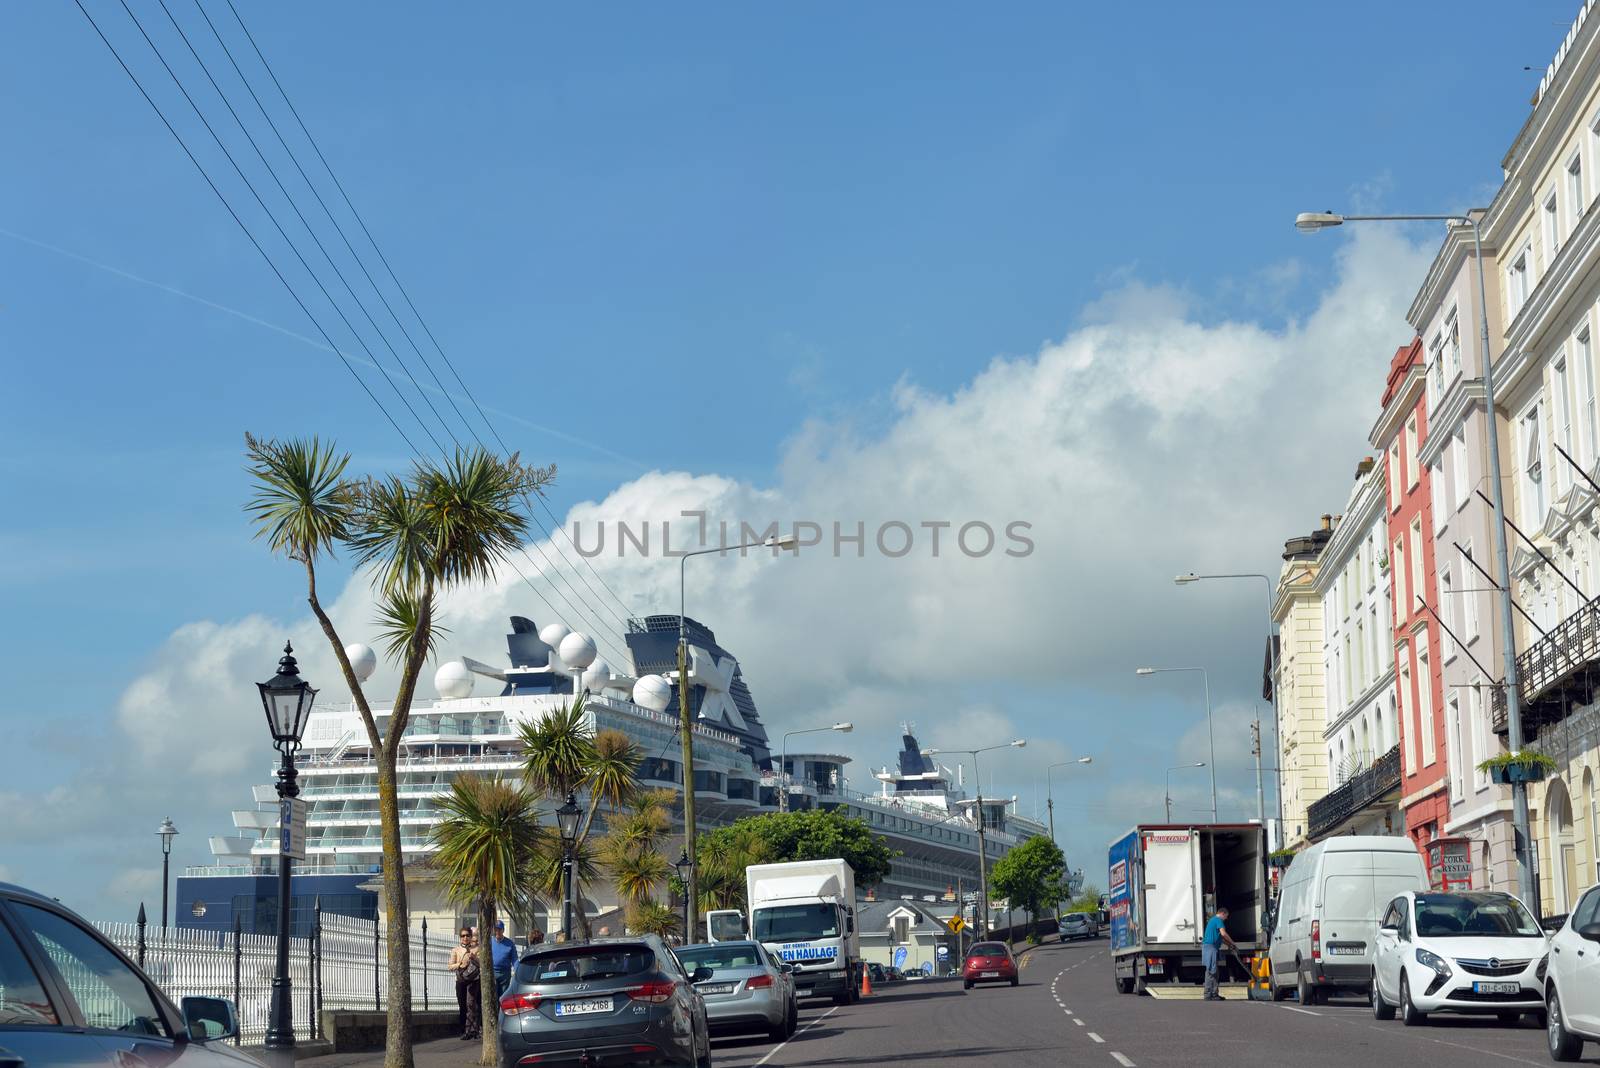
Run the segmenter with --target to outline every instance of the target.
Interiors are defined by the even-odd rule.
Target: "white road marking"
[[[1110,1056],[1116,1060],[1124,1068],[1135,1068],[1134,1062],[1122,1053],[1115,1051],[1111,1051]]]
[[[1097,1034],[1093,1032],[1089,1032],[1088,1037],[1098,1044],[1102,1044],[1106,1041]]]
[[[841,1006],[834,1006],[820,1016],[817,1017],[805,1026],[796,1031],[794,1035],[780,1043],[754,1064],[751,1068],[760,1068],[765,1065],[782,1049],[798,1035],[816,1027],[835,1012]]]
[[[1287,1005],[1280,1005],[1279,1007],[1286,1010],[1308,1015],[1317,1016],[1322,1016],[1323,1014],[1314,1011]]]
[[[1073,1019],[1074,1024],[1081,1027],[1085,1026],[1083,1021],[1077,1017]]]

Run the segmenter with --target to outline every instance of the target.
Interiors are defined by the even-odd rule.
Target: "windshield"
[[[718,942],[739,940],[745,936],[742,916],[736,912],[708,913],[709,935],[712,940]]]
[[[1505,894],[1484,892],[1451,894],[1417,894],[1416,899],[1416,932],[1421,937],[1534,937],[1542,935],[1540,929],[1526,909],[1516,900]]]
[[[655,964],[655,954],[647,947],[639,944],[611,947],[592,947],[525,957],[518,967],[517,981],[524,984],[559,985],[639,974],[651,970]]]
[[[759,909],[754,912],[755,938],[761,941],[792,942],[838,937],[840,933],[837,913],[834,906],[824,903],[782,906]]]
[[[754,946],[747,944],[720,945],[682,949],[677,951],[677,956],[686,969],[692,973],[698,967],[703,966],[711,969],[713,973],[732,968],[744,968],[760,966],[762,962]]]
[[[1007,955],[1006,947],[1000,943],[988,942],[975,944],[969,952],[968,957],[991,957]]]

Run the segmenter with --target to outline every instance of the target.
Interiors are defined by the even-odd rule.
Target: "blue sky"
[[[1011,5],[999,16],[956,5],[607,7],[241,4],[245,19],[457,368],[498,417],[500,431],[528,458],[560,465],[555,510],[603,498],[651,471],[687,472],[760,488],[800,478],[794,443],[825,426],[829,443],[894,441],[910,383],[925,397],[960,399],[996,357],[1029,362],[1049,343],[1109,317],[1170,316],[1195,331],[1241,322],[1291,345],[1362,261],[1360,238],[1302,239],[1289,224],[1295,211],[1346,206],[1431,211],[1482,201],[1576,5],[1535,0],[1511,10],[1496,4]],[[113,709],[180,627],[199,621],[299,618],[299,587],[251,538],[240,513],[242,432],[333,435],[370,470],[404,463],[406,447],[329,354],[215,306],[307,335],[314,333],[71,4],[10,6],[0,37],[0,114],[10,165],[0,169],[0,337],[9,402],[0,435],[9,508],[0,530],[0,634],[14,678],[4,701],[9,789],[25,798],[127,759]],[[164,813],[142,805],[124,828],[114,812],[6,847],[5,871],[95,911],[122,910],[138,878],[116,883]],[[1214,599],[1235,629],[1208,639],[1185,617],[1125,618],[1116,604],[1091,606],[1165,653],[1217,663],[1221,697],[1249,698],[1253,597]],[[1104,717],[1059,721],[1054,693],[1088,694],[1102,711],[1142,713],[1189,700],[1180,688],[1121,689],[1039,663],[1009,713],[1020,730],[1094,735]],[[1275,570],[1275,546],[1315,518],[1309,508],[1274,507],[1272,476],[1240,487],[1267,518],[1233,564]],[[1382,385],[1372,376],[1369,402],[1306,493],[1337,512]],[[117,4],[85,2],[175,117],[184,106]],[[1378,344],[1348,356],[1367,369],[1384,366],[1419,275],[1389,285]],[[115,837],[71,877],[58,868],[68,837]],[[156,3],[131,3],[177,64],[182,48]],[[893,730],[863,740],[862,757],[882,762],[897,744]],[[1095,780],[1102,792],[1151,780],[1112,766]],[[222,832],[226,811],[191,812],[193,831]],[[186,29],[205,35],[191,0],[168,0]],[[1431,234],[1409,232],[1397,255],[1427,253]],[[1012,787],[1033,802],[1035,771],[1017,766]],[[1123,516],[1085,514],[1111,538]],[[203,834],[192,834],[184,860],[203,861]],[[963,699],[985,700],[976,680],[955,686]],[[206,4],[226,32],[227,7]]]

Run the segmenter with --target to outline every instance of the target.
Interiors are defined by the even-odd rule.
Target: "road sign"
[[[307,802],[299,798],[280,798],[280,825],[279,856],[302,861],[306,860],[306,830]]]
[[[959,915],[954,915],[947,921],[947,925],[952,932],[958,934],[962,932],[967,925],[963,917]]]

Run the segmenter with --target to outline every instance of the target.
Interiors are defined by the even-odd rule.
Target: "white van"
[[[1406,891],[1427,891],[1429,887],[1424,861],[1412,840],[1404,836],[1343,836],[1317,842],[1297,854],[1283,876],[1269,949],[1273,1000],[1284,1000],[1296,988],[1302,1004],[1311,1004],[1331,990],[1340,989],[1369,993],[1380,912],[1397,896]]]

